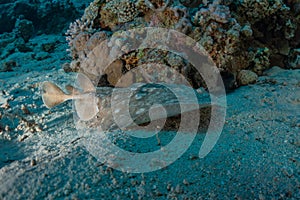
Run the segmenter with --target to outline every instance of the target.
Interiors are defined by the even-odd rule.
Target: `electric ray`
[[[113,130],[119,128],[123,129],[140,127],[136,125],[144,125],[151,122],[164,119],[175,119],[174,117],[187,113],[193,116],[195,111],[199,113],[199,109],[204,108],[210,109],[211,105],[210,96],[207,92],[200,93],[188,86],[184,85],[161,83],[135,83],[128,87],[122,88],[101,87],[95,88],[89,78],[79,72],[75,87],[68,85],[65,92],[52,82],[44,82],[42,85],[42,98],[45,105],[49,108],[56,106],[67,100],[74,100],[73,106],[76,112],[75,118],[77,127],[82,128],[94,128],[106,131]]]

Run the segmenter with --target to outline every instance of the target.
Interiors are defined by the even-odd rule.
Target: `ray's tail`
[[[42,99],[47,108],[51,108],[60,104],[65,101],[72,98],[68,95],[67,94],[63,92],[63,90],[53,83],[47,81],[42,83]]]
[[[60,88],[56,84],[47,81],[42,83],[42,99],[47,108],[52,108],[64,102],[64,101],[74,99],[74,107],[76,111],[77,116],[83,121],[87,121],[91,119],[96,116],[99,110],[97,105],[98,99],[95,95],[96,89],[93,84],[88,77],[83,74],[79,73],[76,81],[77,85],[81,88],[82,92],[78,89],[72,86],[68,85],[66,86],[67,94]]]

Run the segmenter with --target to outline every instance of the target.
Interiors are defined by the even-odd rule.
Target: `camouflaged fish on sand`
[[[88,121],[79,120],[77,124],[78,127],[87,128],[100,128],[105,131],[110,131],[115,130],[121,127],[126,129],[135,128],[137,127],[134,125],[139,125],[158,120],[171,118],[192,111],[198,112],[203,108],[210,109],[210,98],[208,93],[199,94],[194,90],[183,85],[161,84],[145,84],[137,83],[128,88],[111,88],[107,87],[97,88],[98,103],[97,103],[99,111],[95,117]],[[180,120],[173,118],[173,127],[178,127]],[[171,91],[172,89],[176,90],[176,95]],[[164,128],[162,127],[154,127],[157,128]],[[171,127],[164,127],[167,129]]]
[[[104,131],[109,131],[118,129],[136,128],[136,126],[158,120],[170,118],[192,111],[196,111],[199,115],[199,109],[204,108],[210,108],[210,97],[208,93],[204,92],[200,93],[190,87],[184,85],[161,83],[137,83],[133,84],[129,87],[123,88],[99,87],[95,88],[89,79],[84,74],[78,74],[76,86],[66,86],[66,93],[53,83],[48,82],[44,82],[42,88],[42,97],[45,104],[49,109],[67,100],[73,100],[73,105],[75,113],[76,124],[77,128],[100,129]],[[178,127],[177,121],[173,118],[173,126]],[[159,129],[164,127],[155,127]],[[194,117],[191,112],[191,117]]]

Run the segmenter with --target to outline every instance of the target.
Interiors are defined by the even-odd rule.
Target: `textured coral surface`
[[[91,71],[87,63],[88,56],[95,46],[115,33],[119,31],[129,30],[134,28],[153,27],[159,27],[177,30],[199,42],[209,54],[223,75],[226,87],[233,88],[241,82],[238,78],[239,71],[246,69],[261,75],[264,70],[273,65],[291,68],[299,68],[299,41],[300,34],[299,21],[299,2],[295,1],[269,0],[255,1],[224,1],[218,0],[202,1],[189,1],[183,2],[175,0],[171,1],[155,0],[110,0],[104,1],[96,0],[87,7],[82,18],[71,24],[67,33],[71,53],[73,60],[71,66],[74,70]],[[126,72],[128,68],[133,68],[147,60],[156,57],[156,61],[181,70],[187,65],[186,61],[180,65],[174,66],[168,62],[174,56],[160,51],[155,52],[148,50],[141,52],[132,52],[123,56],[121,60],[123,64],[122,69]],[[200,77],[187,75],[193,82],[199,82]],[[126,44],[121,41],[116,44],[126,49]],[[106,56],[112,53],[108,51]],[[200,83],[194,86],[202,85]]]

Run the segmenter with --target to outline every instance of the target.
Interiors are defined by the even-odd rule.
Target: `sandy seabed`
[[[0,72],[1,95],[0,122],[2,129],[0,137],[0,199],[300,199],[300,76],[300,70],[286,70],[274,67],[261,76],[256,84],[238,88],[227,95],[227,111],[226,122],[220,138],[212,151],[203,160],[197,157],[204,135],[199,133],[190,148],[175,162],[162,170],[141,174],[124,173],[105,166],[90,154],[80,142],[73,120],[72,102],[67,102],[53,109],[49,110],[43,105],[39,88],[41,82],[48,80],[61,85],[71,84],[74,80],[75,74],[63,72],[61,65],[69,60],[65,50],[67,46],[63,37],[54,35],[50,36],[45,35],[34,38],[30,42],[35,43],[37,47],[36,52],[20,53],[14,53],[8,58],[14,60],[19,64],[10,72]],[[38,46],[46,40],[58,40],[55,51],[51,53],[39,53]],[[168,140],[174,133],[165,131],[162,139]],[[150,144],[145,144],[134,147],[136,151]]]

